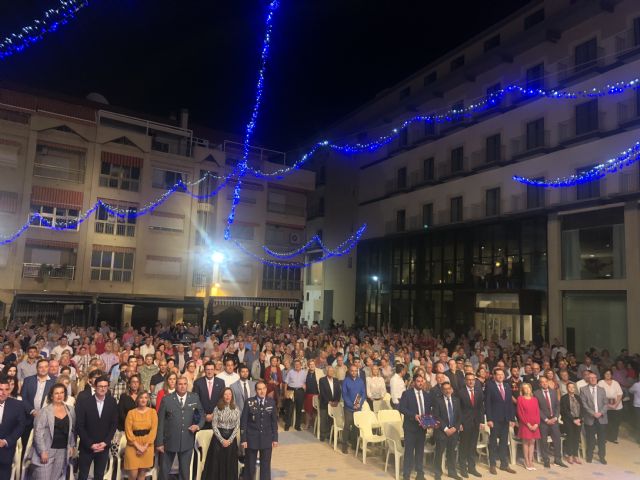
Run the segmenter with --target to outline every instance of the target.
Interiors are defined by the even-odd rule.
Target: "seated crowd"
[[[130,479],[143,480],[153,467],[164,480],[177,460],[180,478],[195,478],[190,470],[197,431],[213,431],[200,478],[237,480],[239,461],[245,465],[244,478],[253,479],[257,455],[260,459],[262,480],[270,478],[271,448],[277,445],[277,416],[281,415],[285,430],[313,428],[316,414],[320,441],[330,438],[333,409],[340,408],[344,422],[341,445],[343,454],[354,448],[358,434],[353,415],[363,409],[396,408],[404,417],[404,479],[414,471],[422,479],[425,442],[435,442],[434,474],[439,480],[444,455],[449,477],[482,476],[476,467],[476,446],[481,428],[489,431],[489,472],[512,472],[507,441],[512,434],[522,443],[525,469],[535,470],[533,459],[537,442],[544,467],[550,467],[551,459],[559,466],[581,462],[578,451],[583,429],[586,440],[586,462],[592,462],[596,445],[599,461],[606,464],[606,442],[617,443],[620,424],[626,418],[640,433],[640,357],[623,350],[614,357],[593,348],[579,359],[559,342],[510,343],[504,334],[487,339],[474,330],[458,337],[448,330],[441,337],[420,330],[384,331],[334,326],[329,330],[292,325],[276,328],[256,324],[222,332],[217,323],[208,335],[199,335],[197,328],[155,326],[151,332],[127,327],[123,333],[114,331],[103,322],[99,328],[34,324],[30,321],[0,332],[0,479],[9,479],[17,444],[21,444],[29,479],[64,478],[68,468],[78,467],[78,478],[102,478],[111,458],[125,444],[122,466]]]

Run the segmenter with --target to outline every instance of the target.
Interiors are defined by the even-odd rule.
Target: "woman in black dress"
[[[213,436],[206,460],[203,478],[207,480],[238,480],[238,446],[237,439],[240,428],[240,412],[233,400],[233,391],[229,388],[225,388],[219,402],[213,412],[212,424]]]
[[[134,374],[128,379],[127,392],[121,395],[119,400],[118,407],[119,414],[118,419],[118,430],[124,432],[126,418],[128,413],[132,410],[136,408],[136,401],[140,391],[141,381],[138,374]]]

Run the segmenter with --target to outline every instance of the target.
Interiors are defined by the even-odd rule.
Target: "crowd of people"
[[[418,479],[424,478],[424,449],[426,441],[435,442],[434,473],[439,480],[443,455],[450,478],[482,476],[476,467],[476,447],[481,427],[489,429],[489,473],[516,472],[510,464],[508,441],[511,431],[523,445],[523,467],[533,471],[536,443],[544,466],[581,464],[578,449],[583,429],[586,436],[586,462],[592,462],[597,444],[598,461],[606,465],[606,443],[617,443],[621,421],[629,421],[640,438],[640,357],[623,350],[614,355],[592,348],[579,358],[558,341],[511,343],[505,333],[487,339],[474,330],[457,336],[449,330],[440,335],[414,330],[376,332],[365,328],[283,326],[244,325],[236,332],[215,327],[204,336],[195,328],[155,326],[151,331],[127,327],[119,333],[104,323],[97,327],[35,325],[30,321],[0,331],[0,480],[9,478],[16,447],[20,441],[29,461],[29,478],[64,479],[68,469],[76,467],[81,480],[86,479],[93,465],[93,478],[103,478],[110,456],[116,455],[122,440],[126,444],[122,465],[129,479],[142,480],[155,465],[161,479],[167,479],[176,461],[180,479],[193,478],[190,469],[198,430],[213,430],[201,478],[227,480],[254,479],[259,458],[261,480],[270,479],[271,451],[278,443],[278,421],[280,416],[285,430],[311,429],[317,414],[321,442],[329,439],[331,427],[330,407],[343,409],[342,453],[354,449],[358,434],[353,415],[367,405],[375,410],[385,398],[403,415],[405,480],[415,471]]]

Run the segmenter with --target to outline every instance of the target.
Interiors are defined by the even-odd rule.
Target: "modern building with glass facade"
[[[629,88],[622,93],[567,99],[532,97],[510,92],[485,108],[436,123],[414,123],[390,143],[372,153],[351,154],[325,153],[314,159],[318,185],[309,199],[308,233],[322,232],[331,247],[364,223],[369,226],[356,252],[306,273],[304,319],[379,324],[466,332],[473,326],[488,336],[506,331],[512,340],[558,339],[579,352],[591,347],[640,350],[640,170],[636,162],[596,180],[564,188],[543,188],[515,182],[513,176],[552,180],[585,172],[637,143],[640,130],[640,92]],[[596,2],[584,0],[536,1],[376,97],[326,131],[325,137],[364,143],[378,138],[417,114],[440,113],[472,105],[511,83],[531,89],[579,90],[601,88],[635,79],[640,66],[640,4],[631,0]]]

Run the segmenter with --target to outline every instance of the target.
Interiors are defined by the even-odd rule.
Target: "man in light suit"
[[[48,394],[56,379],[49,376],[49,361],[42,359],[37,361],[37,374],[25,378],[22,387],[21,394],[27,416],[26,423],[22,437],[23,455],[24,455],[29,436],[33,428],[34,419],[40,409],[43,407]]]
[[[22,434],[25,427],[25,411],[21,401],[9,397],[9,389],[8,378],[0,378],[0,407],[2,410],[2,415],[0,419],[0,480],[10,480],[12,477],[12,466],[17,444]]]
[[[586,460],[588,464],[592,462],[595,445],[597,439],[599,459],[601,463],[606,465],[606,426],[608,422],[606,406],[607,406],[606,391],[597,385],[597,375],[594,373],[590,373],[588,379],[588,384],[580,389],[580,398],[583,408],[583,420],[586,436]]]
[[[255,388],[256,382],[249,379],[249,369],[246,365],[242,364],[239,367],[239,372],[240,378],[230,386],[234,396],[234,401],[240,412],[242,412],[245,404],[247,400],[256,395]]]
[[[260,459],[260,480],[271,480],[271,463],[272,449],[278,446],[278,423],[276,402],[271,398],[266,397],[267,387],[264,381],[260,380],[255,384],[256,396],[249,398],[245,404],[241,417],[240,428],[241,446],[245,449],[246,455],[244,474],[244,480],[254,480],[256,476],[256,467],[258,455]]]
[[[168,396],[163,398],[158,415],[158,429],[155,443],[157,451],[163,454],[160,465],[160,480],[167,480],[176,455],[178,456],[180,480],[187,480],[191,478],[190,466],[195,444],[195,434],[204,426],[205,414],[198,395],[187,391],[187,377],[180,377],[177,382],[176,391]]]
[[[535,391],[534,395],[538,402],[540,413],[540,422],[539,426],[541,437],[540,445],[543,462],[545,468],[550,468],[549,450],[547,439],[549,435],[552,439],[556,465],[566,468],[568,466],[562,462],[561,438],[559,424],[560,406],[556,392],[549,390],[548,381],[546,377],[540,377],[539,382],[540,389]]]
[[[424,480],[423,457],[424,459],[424,448],[426,433],[420,424],[420,416],[431,414],[431,405],[432,397],[424,391],[425,381],[424,377],[419,374],[414,377],[414,387],[403,392],[397,409],[404,415],[403,427],[405,448],[404,453],[403,480],[409,480],[411,474],[414,467],[417,474],[416,480]]]

